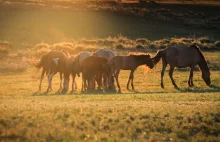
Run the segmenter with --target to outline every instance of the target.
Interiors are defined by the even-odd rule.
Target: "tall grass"
[[[33,62],[30,60],[35,60],[40,58],[44,54],[51,50],[58,50],[63,51],[63,50],[67,51],[72,55],[77,54],[82,51],[95,51],[102,48],[108,48],[113,50],[117,50],[119,54],[125,54],[130,51],[155,52],[160,49],[163,49],[170,46],[187,47],[192,44],[197,44],[201,49],[206,50],[218,50],[218,41],[215,41],[206,37],[192,38],[194,37],[182,38],[168,38],[157,40],[150,40],[146,38],[129,39],[129,38],[120,35],[117,37],[97,38],[91,39],[82,39],[66,41],[52,44],[47,43],[43,42],[35,45],[29,45],[25,48],[21,50],[15,50],[10,43],[6,42],[2,42],[0,45],[0,57],[5,58],[0,64],[2,64],[1,71],[9,71],[13,72],[18,71],[25,71],[27,67],[27,64]],[[219,68],[219,66],[216,61],[210,63],[210,66],[215,70]],[[32,62],[27,62],[25,59],[27,59]]]
[[[76,54],[79,52],[87,50],[90,51],[94,51],[101,48],[107,48],[115,50],[130,50],[135,49],[133,50],[144,49],[161,49],[171,46],[186,47],[192,44],[197,44],[201,49],[208,50],[208,49],[212,50],[216,50],[218,46],[218,42],[210,39],[207,37],[191,38],[193,37],[183,38],[168,38],[157,40],[150,40],[146,38],[129,39],[129,38],[120,35],[117,37],[109,37],[101,39],[102,38],[86,39],[81,39],[63,42],[55,43],[56,44],[41,43],[37,44],[32,48],[30,50],[30,55],[32,56],[36,56],[38,57],[47,52],[50,50],[65,50],[72,54]]]

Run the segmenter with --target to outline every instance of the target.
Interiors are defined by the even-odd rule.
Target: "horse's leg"
[[[52,77],[53,77],[55,73],[53,72],[54,73],[50,73],[48,77],[48,86],[47,91],[48,93],[51,89],[52,91]]]
[[[121,93],[121,89],[119,83],[118,78],[120,71],[121,70],[116,70],[115,74],[114,74],[118,88],[120,93]]]
[[[87,88],[88,90],[89,82],[89,81],[87,77],[85,77],[85,74],[82,74],[82,81],[83,85],[82,83],[83,87],[82,85],[82,91],[86,91]]]
[[[100,80],[101,76],[100,78],[100,73],[96,73],[93,78],[94,78],[94,82],[92,81],[95,85],[95,83],[96,81],[98,86],[97,90],[101,90],[101,84]],[[94,89],[95,89],[95,88],[94,87]]]
[[[175,67],[171,66],[170,67],[169,75],[172,82],[172,83],[176,89],[178,89],[177,84],[176,86],[175,82],[173,78],[173,74],[174,68]]]
[[[62,85],[62,72],[60,72],[60,89],[58,90],[62,90],[63,86]]]
[[[74,91],[74,86],[76,82],[75,81],[76,74],[72,73],[72,94]],[[77,88],[77,87],[76,86],[76,88]]]
[[[44,68],[43,68],[40,81],[39,87],[39,91],[41,91],[41,87],[43,78],[46,71]]]
[[[95,76],[93,76],[92,79],[92,90],[93,92],[96,88],[94,87],[96,87]],[[101,85],[100,88],[101,90]],[[97,84],[98,84],[98,83],[97,82]],[[100,85],[100,84],[99,83],[99,85]]]
[[[130,81],[132,82],[132,77],[133,71],[131,71],[128,79],[127,86],[127,90],[131,90],[129,89]],[[133,86],[132,89],[133,91]],[[131,86],[132,86],[132,85],[131,84]]]
[[[130,82],[131,78],[131,71],[130,73],[127,84],[127,90],[130,90],[129,87]]]
[[[134,71],[131,71],[131,82],[132,90],[134,91],[135,90],[134,87],[133,83],[134,75]]]
[[[191,67],[189,78],[188,83],[189,87],[190,87],[194,86],[193,81],[193,73],[194,67],[195,66]]]
[[[78,82],[74,81],[75,85],[75,90],[77,90],[78,86],[77,88],[77,83]]]
[[[107,75],[105,74],[102,75],[103,79],[101,81],[103,86],[105,89],[108,88],[108,82]]]
[[[164,88],[163,80],[164,74],[164,72],[167,66],[167,64],[165,60],[162,60],[162,65],[161,78],[161,88]]]
[[[82,72],[82,85],[81,92],[85,91],[84,90],[84,86],[85,82],[84,83],[85,78],[84,80],[84,74]]]
[[[99,73],[98,74],[97,82],[99,87],[98,90],[101,90],[101,87],[104,91],[104,88],[105,90],[104,85],[102,81],[102,76],[101,72]]]

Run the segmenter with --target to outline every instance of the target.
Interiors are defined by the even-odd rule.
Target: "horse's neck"
[[[206,70],[210,70],[209,69],[207,65],[206,61],[202,60],[200,60],[200,62],[198,64],[199,67],[202,72]]]
[[[140,61],[138,64],[138,66],[140,66],[146,64],[145,62]]]

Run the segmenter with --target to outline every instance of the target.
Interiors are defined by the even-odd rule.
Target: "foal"
[[[153,63],[152,59],[151,59],[149,54],[143,55],[133,55],[131,54],[127,56],[116,56],[109,60],[108,65],[109,67],[110,65],[111,72],[110,76],[111,75],[113,74],[116,80],[118,88],[119,88],[119,92],[121,92],[121,89],[119,84],[118,77],[119,74],[121,69],[124,70],[129,70],[131,71],[130,74],[127,84],[127,88],[129,91],[129,85],[131,80],[132,91],[133,90],[134,90],[133,80],[134,76],[134,72],[137,68],[137,67],[145,64],[147,66],[151,69],[154,67]]]

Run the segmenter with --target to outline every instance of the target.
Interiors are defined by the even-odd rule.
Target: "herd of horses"
[[[188,81],[189,87],[193,86],[193,72],[197,64],[202,72],[202,77],[205,82],[209,87],[211,83],[210,78],[210,71],[206,61],[200,49],[197,45],[192,45],[188,47],[176,47],[172,46],[162,50],[158,50],[155,56],[151,58],[151,55],[146,53],[140,54],[132,54],[121,56],[116,55],[116,51],[109,49],[100,49],[94,52],[83,51],[76,55],[70,56],[68,52],[64,51],[58,51],[54,50],[50,51],[42,56],[39,61],[34,64],[38,69],[42,68],[42,72],[40,80],[39,90],[41,90],[42,82],[45,73],[48,77],[48,85],[47,92],[52,90],[52,78],[56,73],[60,73],[60,91],[67,92],[69,88],[69,78],[71,74],[72,78],[72,92],[74,92],[77,88],[75,77],[80,75],[82,72],[82,91],[92,91],[96,89],[96,85],[98,90],[102,89],[106,91],[109,90],[115,89],[114,80],[115,80],[118,88],[118,92],[121,92],[121,89],[118,78],[120,70],[130,70],[130,73],[127,84],[127,89],[129,90],[130,83],[133,91],[134,89],[135,91],[133,82],[134,76],[134,71],[141,65],[145,65],[151,69],[162,59],[161,83],[161,87],[164,88],[163,80],[164,72],[168,64],[170,65],[169,75],[173,85],[176,88],[178,88],[173,78],[173,72],[175,67],[181,68],[190,67],[190,73]]]

